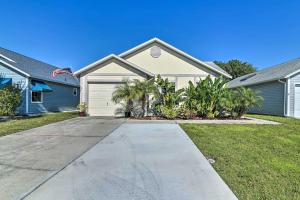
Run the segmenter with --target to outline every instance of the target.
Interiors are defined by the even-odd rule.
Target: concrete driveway
[[[46,180],[54,175],[71,162],[77,158],[96,144],[120,125],[125,120],[119,119],[82,118],[76,118],[57,123],[6,136],[0,138],[0,200],[18,199]]]
[[[94,146],[94,147],[27,196],[26,200],[97,200],[166,200],[237,200],[235,196],[180,127],[176,124],[123,124],[111,134]]]

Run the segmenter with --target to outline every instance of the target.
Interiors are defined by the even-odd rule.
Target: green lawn
[[[48,124],[68,119],[73,118],[78,116],[78,113],[74,112],[66,112],[64,113],[56,113],[46,114],[42,116],[33,118],[21,119],[17,120],[13,120],[2,122],[0,122],[0,136],[2,136],[14,133],[21,131],[30,129]]]
[[[248,116],[277,121],[283,123],[282,125],[208,125],[186,124],[181,124],[182,127],[205,156],[216,160],[214,167],[219,174],[225,181],[237,196],[241,200],[300,200],[300,120],[279,117],[258,115],[250,115]]]

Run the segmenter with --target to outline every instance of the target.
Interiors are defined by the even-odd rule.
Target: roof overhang
[[[31,76],[27,73],[21,70],[6,62],[1,59],[0,58],[0,63],[2,63],[8,67],[9,67],[14,70],[18,72],[26,77],[30,77]]]
[[[232,78],[232,76],[228,74],[223,72],[216,69],[204,62],[195,58],[188,54],[167,43],[157,38],[154,38],[141,44],[133,48],[128,50],[123,53],[119,54],[119,57],[124,58],[129,55],[149,45],[153,43],[157,43],[179,54],[194,62],[199,64],[223,76],[228,78]]]
[[[95,62],[90,64],[83,68],[79,70],[74,73],[75,76],[79,76],[82,73],[86,71],[90,70],[95,67],[103,63],[112,59],[115,59],[125,64],[133,69],[137,70],[137,71],[141,72],[146,75],[152,77],[154,76],[154,74],[132,63],[116,55],[112,54],[110,55],[105,57]]]

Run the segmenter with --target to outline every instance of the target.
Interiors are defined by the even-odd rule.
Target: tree
[[[231,60],[227,61],[229,62],[214,61],[215,64],[219,66],[232,76],[233,79],[247,74],[252,73],[256,71],[256,68],[251,64],[247,62],[245,62],[235,59]]]
[[[124,84],[119,84],[121,85],[116,86],[115,90],[113,93],[112,97],[112,101],[115,103],[119,103],[124,104],[125,109],[125,113],[129,113],[127,115],[131,116],[131,112],[133,108],[133,101],[136,97],[137,95],[133,87],[129,81],[127,79]]]
[[[156,88],[155,83],[154,85],[155,80],[156,79],[152,78],[148,80],[143,80],[143,81],[136,79],[132,82],[134,83],[133,89],[135,90],[134,92],[139,100],[140,100],[142,108],[142,116],[144,116],[149,113],[149,105],[150,107],[149,96],[150,94],[155,92]]]

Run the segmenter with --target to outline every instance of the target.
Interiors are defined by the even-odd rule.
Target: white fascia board
[[[135,47],[123,53],[119,54],[120,57],[125,57],[133,52],[134,52],[154,42],[156,42],[163,45],[181,55],[193,61],[210,69],[211,70],[216,72],[228,78],[232,78],[233,77],[228,74],[224,73],[214,68],[202,61],[197,59],[190,55],[184,52],[169,44],[157,38],[154,38],[150,40]]]
[[[298,73],[300,73],[300,69],[295,71],[294,72],[289,74],[286,76],[284,77],[287,78],[288,78]]]
[[[77,76],[81,74],[83,72],[89,70],[98,65],[104,62],[114,58],[114,59],[118,60],[123,63],[124,63],[141,72],[150,76],[155,76],[152,73],[147,71],[132,63],[120,57],[113,54],[111,54],[95,62],[90,64],[83,68],[75,72],[74,75]]]
[[[18,72],[27,77],[29,77],[31,76],[27,73],[21,70],[6,62],[0,59],[0,62],[9,67]]]
[[[74,73],[75,76],[77,76],[81,74],[83,72],[93,68],[93,67],[106,61],[114,57],[114,56],[115,55],[111,54],[94,62],[90,64],[85,67],[84,67],[81,69],[75,72]]]

